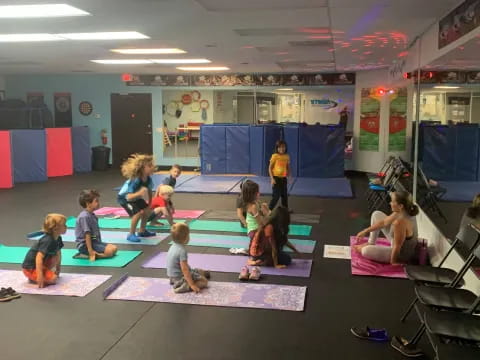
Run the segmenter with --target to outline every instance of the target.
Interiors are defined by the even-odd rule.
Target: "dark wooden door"
[[[151,94],[111,94],[111,115],[112,137],[112,154],[113,166],[118,168],[125,159],[132,153],[139,153],[152,154],[152,103]]]

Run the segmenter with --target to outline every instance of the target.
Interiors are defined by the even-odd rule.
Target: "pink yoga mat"
[[[361,254],[356,251],[352,249],[351,254],[351,267],[352,275],[373,276],[379,277],[400,278],[407,278],[405,273],[404,266],[400,265],[395,265],[378,263],[368,259],[364,258]],[[385,239],[378,239],[377,245],[390,246],[389,242]],[[352,246],[357,244],[356,237],[351,235],[350,240],[350,245]],[[366,237],[361,243],[363,243],[367,241]]]
[[[12,159],[11,148],[10,131],[0,131],[0,188],[13,188],[13,176]]]
[[[95,214],[100,216],[105,215],[119,216],[124,217],[128,217],[128,215],[124,209],[120,207],[103,207],[95,211]],[[176,219],[181,219],[190,218],[194,219],[199,217],[206,212],[202,210],[176,210],[173,217]]]

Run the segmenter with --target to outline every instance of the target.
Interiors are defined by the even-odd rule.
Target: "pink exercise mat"
[[[103,215],[110,215],[115,216],[128,217],[128,215],[124,209],[120,207],[103,207],[95,211],[95,214],[100,216]],[[176,219],[182,219],[189,218],[196,219],[206,212],[202,210],[176,210],[173,217]]]
[[[379,277],[400,278],[407,278],[403,265],[395,265],[378,263],[368,259],[364,258],[361,254],[356,251],[352,249],[351,254],[351,267],[352,275],[373,276]],[[389,242],[385,239],[377,239],[377,245],[390,246]],[[353,246],[357,244],[356,237],[351,235],[350,240],[350,245]],[[366,237],[361,243],[363,243],[367,241]]]

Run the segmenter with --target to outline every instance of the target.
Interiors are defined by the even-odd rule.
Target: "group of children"
[[[181,166],[173,165],[168,176],[152,195],[154,163],[152,155],[134,154],[123,163],[121,168],[122,174],[127,179],[118,194],[118,201],[131,218],[131,227],[126,239],[131,242],[140,242],[142,237],[149,237],[157,234],[146,229],[148,223],[154,226],[164,225],[158,221],[163,216],[170,225],[173,242],[167,254],[167,275],[176,293],[192,291],[197,292],[206,287],[210,276],[209,272],[201,269],[191,269],[188,264],[188,255],[185,247],[190,237],[189,226],[183,223],[174,223],[173,216],[175,209],[171,199],[177,179],[181,173]],[[242,184],[240,200],[236,207],[240,209],[242,224],[246,227],[250,243],[248,251],[250,256],[247,264],[253,267],[250,275],[248,266],[242,268],[239,279],[243,280],[252,279],[256,280],[260,277],[259,265],[281,268],[290,264],[291,257],[282,250],[285,245],[296,251],[295,247],[287,239],[290,218],[288,206],[287,179],[290,175],[289,159],[285,142],[278,141],[270,163],[269,172],[273,190],[273,196],[269,206],[259,202],[259,185],[249,179]],[[28,279],[40,287],[56,283],[61,269],[61,250],[64,245],[61,237],[66,231],[66,216],[59,214],[47,214],[43,226],[43,236],[32,247],[27,254],[22,265],[23,272]],[[83,209],[76,220],[75,235],[79,255],[94,261],[98,258],[114,257],[118,249],[115,245],[102,242],[98,219],[94,212],[100,207],[99,194],[96,190],[83,190],[79,197],[79,204]],[[280,198],[283,205],[273,209]],[[139,232],[135,231],[140,221]]]

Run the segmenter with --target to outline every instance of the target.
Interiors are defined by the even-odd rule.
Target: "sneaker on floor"
[[[370,340],[374,341],[385,342],[389,340],[387,332],[385,329],[376,329],[370,328],[368,326],[364,327],[352,327],[351,329],[351,333],[355,336],[362,339]]]
[[[145,230],[145,231],[137,233],[138,237],[152,237],[158,235],[154,232],[151,232],[147,230]]]
[[[5,290],[7,294],[9,294],[12,298],[13,299],[19,298],[22,296],[18,293],[12,288],[11,287],[5,288],[2,287],[1,290]]]
[[[0,292],[0,302],[6,302],[11,300],[15,298],[14,297],[8,293],[6,289],[1,289]]]
[[[261,276],[261,272],[259,267],[255,266],[254,266],[251,271],[249,276],[249,280],[257,281],[259,280]]]
[[[412,344],[411,344],[405,339],[400,337],[394,336],[391,341],[391,345],[394,349],[398,351],[403,355],[407,357],[420,357],[424,355],[421,349],[419,349],[416,345]]]
[[[239,276],[239,280],[245,281],[249,279],[249,268],[247,266],[243,266],[241,270]]]
[[[127,241],[132,242],[141,242],[141,239],[137,236],[134,234],[129,234],[127,237]]]

